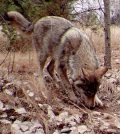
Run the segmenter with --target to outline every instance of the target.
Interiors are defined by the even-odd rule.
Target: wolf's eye
[[[95,94],[95,92],[87,91],[85,91],[85,94],[90,97],[94,96]]]
[[[75,85],[78,87],[79,89],[82,85],[79,83]]]

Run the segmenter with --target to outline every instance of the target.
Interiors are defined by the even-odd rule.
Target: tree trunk
[[[110,70],[111,66],[111,46],[110,31],[110,0],[104,0],[104,25],[105,39],[105,51],[104,62],[104,66],[108,67]]]

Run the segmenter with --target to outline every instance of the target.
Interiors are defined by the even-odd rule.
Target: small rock
[[[31,91],[29,90],[25,91],[28,93]]]
[[[24,134],[45,134],[43,129],[37,129],[34,131],[27,131],[29,132]]]
[[[21,124],[21,121],[20,120],[16,120],[16,122],[15,120],[13,124]]]
[[[92,112],[93,116],[100,116],[102,114],[100,112],[94,111]]]
[[[77,129],[74,125],[74,127],[71,127],[70,130],[75,131],[73,130],[77,130]]]
[[[5,109],[7,110],[12,109],[12,106],[10,105],[5,105]]]
[[[80,115],[76,114],[74,116],[76,122],[79,123],[80,123],[80,118],[83,116],[79,114]]]
[[[38,105],[40,108],[44,107],[42,106],[44,105],[39,103]]]
[[[26,114],[27,113],[25,109],[26,108],[19,108],[15,110],[18,114]]]
[[[24,85],[28,85],[28,82],[24,81],[26,82],[23,82]]]
[[[0,32],[2,32],[3,26],[0,26]]]
[[[37,101],[41,100],[37,97],[35,97],[35,100]]]
[[[70,133],[71,132],[70,128],[66,127],[62,129],[61,132],[62,133]]]
[[[120,106],[120,100],[119,100],[117,102]]]
[[[52,134],[60,134],[59,130],[54,130],[56,131]]]
[[[108,127],[101,125],[103,126],[99,127],[99,130],[102,131],[109,129],[108,128]]]
[[[28,94],[31,98],[32,96],[33,98],[34,94],[33,92],[29,92]]]
[[[5,93],[11,96],[13,95],[13,91],[12,93],[11,91],[7,89],[6,88]]]
[[[51,108],[48,108],[48,115],[50,119],[50,122],[55,121],[55,115]]]
[[[112,78],[116,78],[116,73],[113,73],[111,77]]]
[[[29,134],[34,134],[32,133],[37,134],[45,134],[43,128],[41,124],[40,125],[38,121],[33,121],[29,122],[29,121],[22,122],[18,120],[17,120],[12,124],[13,132],[15,134],[24,134],[22,133]]]
[[[15,120],[17,118],[14,116],[10,116],[9,119]]]
[[[20,81],[15,81],[15,85],[19,86],[19,88],[22,84],[22,82]]]
[[[102,131],[108,129],[108,126],[110,126],[106,124],[102,124],[102,125],[99,129]],[[105,126],[104,127],[104,125],[105,125]]]
[[[43,104],[44,107],[47,108],[49,107],[50,109],[50,105],[46,104]]]
[[[4,114],[0,115],[1,118],[6,118],[7,116],[7,114],[6,113],[2,113]]]
[[[29,127],[27,125],[23,124],[22,125],[21,123],[20,128],[22,131],[23,132],[30,130],[29,129]]]
[[[107,73],[104,75],[108,78],[109,78],[113,75],[111,73]]]
[[[120,64],[120,60],[118,59],[115,60],[116,64]]]
[[[3,106],[4,108],[4,105],[2,101],[0,101],[0,102],[0,110],[4,110]]]
[[[120,70],[116,68],[116,69],[113,70],[118,73],[119,71]]]
[[[116,119],[115,122],[115,126],[120,129],[120,120]]]
[[[40,134],[44,134],[43,126],[37,121],[30,121],[32,122],[28,124],[30,124],[30,129],[28,134],[31,133]]]
[[[39,77],[39,73],[34,73],[35,78],[36,77]]]
[[[37,121],[32,121],[33,125],[34,123],[33,127],[39,128],[43,128],[43,126]]]
[[[81,134],[77,131],[79,130],[73,130],[69,133],[72,134]]]
[[[12,133],[17,134],[15,133],[19,134],[22,134],[24,132],[21,132],[18,124],[14,123],[11,125],[11,129]]]
[[[61,121],[66,120],[64,119],[68,118],[68,112],[62,112],[58,117],[57,115],[56,120]]]
[[[86,125],[82,125],[78,126],[78,132],[81,134],[85,133],[87,130],[88,130]]]
[[[120,91],[120,87],[117,87],[117,91]]]
[[[71,126],[76,126],[76,122],[75,121],[72,121],[68,122]]]
[[[1,119],[0,122],[1,123],[7,124],[11,124],[11,122],[10,121],[5,119]]]
[[[106,128],[110,126],[111,125],[107,122],[104,122],[102,123],[104,127],[105,125]]]
[[[115,134],[117,131],[114,129],[109,129],[111,128],[107,129],[107,132],[110,133]]]
[[[72,125],[71,123],[75,124],[78,123],[80,123],[80,115],[76,114],[71,116],[70,117],[65,119],[65,123],[67,123],[71,122],[70,124]],[[75,123],[73,123],[74,121]]]

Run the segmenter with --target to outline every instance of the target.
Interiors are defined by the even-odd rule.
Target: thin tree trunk
[[[111,68],[111,45],[110,30],[110,0],[104,0],[104,25],[105,39],[105,51],[104,62],[104,66],[108,66],[106,67]]]

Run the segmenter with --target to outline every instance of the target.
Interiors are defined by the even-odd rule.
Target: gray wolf
[[[52,79],[54,80],[54,71],[55,69],[58,75],[61,80],[63,90],[65,89],[66,95],[67,93],[69,97],[73,97],[69,94],[73,89],[74,94],[72,94],[76,99],[79,95],[81,100],[81,101],[85,103],[85,105],[89,107],[93,107],[96,105],[100,105],[102,106],[103,104],[99,98],[98,98],[97,94],[102,76],[107,72],[107,68],[105,67],[101,67],[100,68],[98,59],[94,49],[90,40],[84,32],[77,28],[69,21],[63,18],[55,16],[50,16],[44,17],[38,20],[34,25],[25,18],[24,17],[24,16],[19,13],[15,11],[11,11],[7,13],[6,13],[4,17],[7,20],[11,22],[11,24],[20,29],[27,34],[32,34],[32,39],[34,47],[35,46],[37,54],[40,70],[40,74],[43,78],[43,69],[45,65],[45,63],[48,57],[51,57],[51,61],[47,68],[48,71]]]

